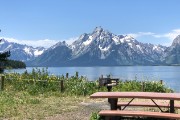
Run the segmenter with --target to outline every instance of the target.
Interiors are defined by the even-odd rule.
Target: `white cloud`
[[[170,40],[174,40],[179,34],[180,36],[180,29],[175,29],[167,33],[162,34],[158,34],[154,35],[153,36],[157,38],[168,38]]]
[[[137,33],[129,33],[128,35],[132,36],[132,37],[136,38],[144,36],[151,36],[155,34],[156,33],[148,32],[139,32]]]
[[[74,37],[70,38],[63,41],[67,41],[65,42],[70,45],[71,44],[76,40],[79,38],[77,37]]]
[[[135,38],[146,36],[151,36],[157,38],[166,38],[170,40],[174,40],[176,36],[177,37],[179,34],[180,36],[180,29],[173,29],[175,30],[171,30],[171,31],[167,33],[159,34],[151,32],[144,32],[132,33],[126,34],[129,35]]]
[[[16,43],[29,45],[35,47],[43,47],[47,48],[57,43],[59,41],[46,39],[42,40],[19,40],[14,38],[2,37],[3,38],[8,41],[11,42],[15,42]]]
[[[173,40],[179,35],[180,35],[180,29],[176,29],[172,30],[166,33],[160,33],[162,34],[150,32],[144,32],[132,33],[126,34],[129,35],[137,39],[141,37],[145,37],[144,36],[148,37],[148,38],[153,40],[153,36],[154,37],[154,41],[159,39],[159,43],[157,42],[155,43],[161,44],[167,46],[171,45]]]
[[[170,40],[164,43],[162,44],[166,46],[167,46],[171,45],[174,39],[179,35],[180,35],[180,29],[173,29],[175,30],[171,30],[170,32],[162,34],[157,34],[152,36],[156,38],[162,38]]]
[[[11,42],[15,42],[16,43],[29,45],[35,47],[43,47],[48,48],[54,45],[58,42],[63,41],[65,41],[69,44],[71,44],[73,41],[77,39],[77,37],[71,38],[64,40],[66,39],[62,40],[52,40],[48,39],[40,40],[19,40],[14,38],[4,37],[0,37],[3,38],[8,41]]]

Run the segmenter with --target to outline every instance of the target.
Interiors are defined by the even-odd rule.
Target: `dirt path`
[[[60,114],[55,115],[48,117],[46,117],[46,120],[89,120],[92,112],[95,112],[100,110],[101,109],[108,109],[109,107],[106,101],[99,101],[97,102],[91,101],[89,102],[82,102],[77,106],[80,106],[76,109],[72,111]]]
[[[72,111],[60,114],[55,115],[48,117],[46,117],[46,120],[89,120],[92,112],[98,112],[100,110],[105,109],[109,109],[109,104],[108,104],[106,99],[102,100],[89,100],[85,102],[82,102],[77,105],[78,106],[77,109],[72,110]],[[135,109],[134,107],[130,107],[126,109],[131,110],[135,110],[133,109],[138,110],[136,109],[141,110],[143,110],[141,109],[149,111],[150,110],[157,110],[157,109],[137,107]],[[180,110],[176,111],[179,113],[180,113]]]

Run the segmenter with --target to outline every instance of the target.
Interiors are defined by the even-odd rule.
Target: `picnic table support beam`
[[[127,105],[126,104],[122,110],[124,110],[134,99],[135,98],[131,99]]]
[[[170,113],[174,113],[175,112],[174,107],[174,100],[170,100]]]
[[[108,92],[111,92],[112,88],[112,86],[107,86]]]
[[[111,110],[117,110],[118,106],[117,107],[118,98],[108,98],[108,103],[109,101]],[[121,120],[121,117],[113,116],[109,118],[112,120]]]
[[[161,112],[164,112],[156,102],[152,99],[151,99],[154,104],[158,107]]]
[[[111,110],[117,110],[118,106],[117,105],[118,99],[116,98],[108,98],[108,102],[110,103]]]

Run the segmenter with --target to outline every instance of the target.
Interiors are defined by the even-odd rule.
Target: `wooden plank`
[[[99,113],[100,116],[125,116],[140,117],[148,117],[161,118],[165,118],[176,119],[180,119],[180,114],[170,113],[155,112],[143,111],[128,111],[112,110],[101,110]]]
[[[89,97],[92,98],[135,98],[150,99],[159,99],[174,100],[180,100],[180,93],[164,93],[148,92],[97,92],[93,94]]]
[[[129,106],[135,106],[148,107],[158,107],[153,103],[147,102],[149,103],[145,102],[147,103],[143,102],[133,102],[128,105]],[[171,106],[169,104],[161,103],[157,102],[158,106],[161,107],[169,108]],[[118,106],[126,106],[128,103],[129,102],[118,102]],[[173,107],[180,109],[180,105],[175,104],[175,106]]]

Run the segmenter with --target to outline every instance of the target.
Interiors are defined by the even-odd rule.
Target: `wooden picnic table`
[[[108,98],[108,103],[109,101],[111,110],[117,110],[118,108],[117,103],[118,105],[118,98],[132,98],[127,105],[131,103],[135,98],[144,99],[151,99],[156,105],[156,103],[153,99],[170,100],[170,113],[174,113],[175,112],[174,107],[174,101],[176,100],[180,100],[180,93],[165,93],[149,92],[97,92],[93,94],[89,97],[92,98]],[[158,108],[158,103],[157,106]]]
[[[139,116],[146,117],[165,118],[174,119],[180,119],[180,114],[176,114],[174,108],[178,108],[179,106],[175,105],[174,102],[176,100],[180,100],[180,93],[166,93],[148,92],[96,92],[89,97],[92,98],[108,98],[108,102],[110,103],[110,110],[101,110],[98,114],[102,117],[110,117],[110,119],[115,120],[119,120],[118,116],[130,116],[135,117]],[[157,107],[162,111],[160,112],[141,111],[124,111],[125,107],[130,106],[130,103],[136,98],[141,99],[150,99],[153,101],[154,105],[152,103],[150,106]],[[168,106],[166,104],[165,107],[168,107],[170,111],[169,112],[171,113],[168,113],[164,111],[160,108],[160,106],[162,107],[165,105],[161,105],[155,102],[154,99],[163,100],[169,100],[170,102]],[[125,105],[123,109],[118,110],[119,106],[117,105],[123,105],[123,103],[118,104],[118,98],[131,98],[131,100]],[[137,103],[135,104],[131,104],[131,105],[138,106],[147,106],[149,105],[144,105],[145,103],[141,104]],[[148,101],[147,103],[148,104]]]

